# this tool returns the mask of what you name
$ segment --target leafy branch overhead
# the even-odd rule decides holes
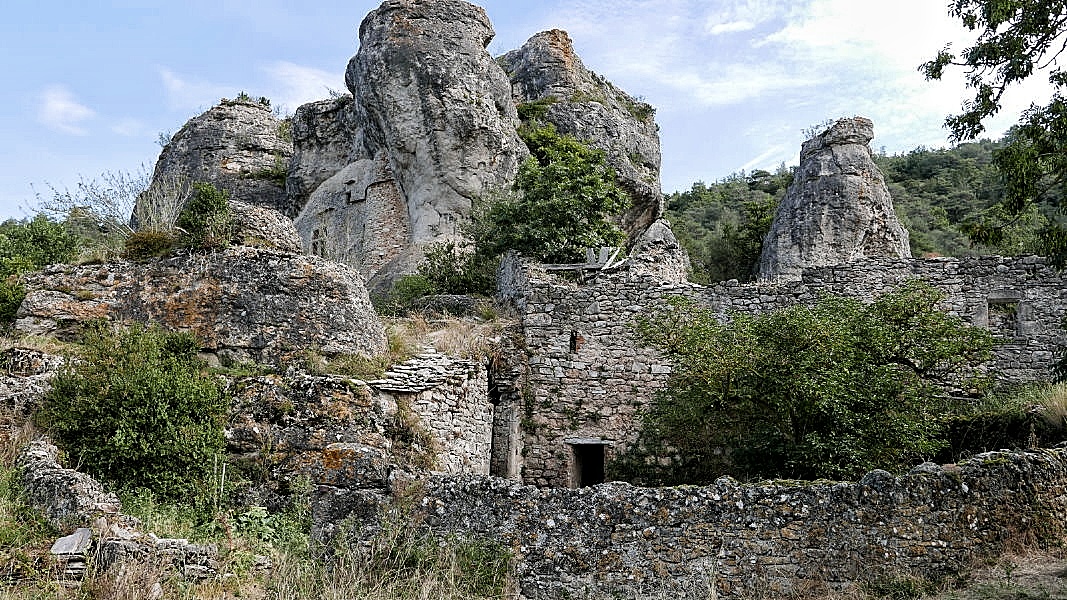
[[[1067,26],[1067,3],[1063,0],[955,0],[950,4],[949,15],[960,19],[967,30],[979,32],[975,44],[956,55],[948,44],[934,59],[923,64],[920,69],[928,79],[941,79],[949,65],[966,68],[968,86],[974,90],[975,96],[963,105],[964,111],[947,119],[946,123],[955,142],[975,138],[985,130],[983,121],[999,112],[1003,95],[1009,87],[1030,77],[1037,71],[1048,70],[1048,81],[1058,90],[1067,82],[1067,76],[1056,61],[1067,48],[1067,39],[1062,35]]]
[[[967,30],[979,33],[975,43],[957,54],[948,45],[934,58],[919,67],[928,79],[941,79],[949,67],[962,67],[966,72],[967,85],[975,95],[963,103],[963,112],[947,117],[946,124],[954,142],[975,138],[985,130],[985,121],[1001,111],[1003,96],[1008,89],[1041,72],[1045,73],[1054,93],[1046,105],[1033,104],[1022,114],[1018,125],[1009,132],[1007,146],[996,155],[994,160],[1004,182],[1005,194],[1000,206],[970,227],[969,233],[975,241],[988,244],[999,244],[1005,229],[1023,217],[1034,204],[1047,202],[1064,209],[1064,179],[1067,174],[1067,104],[1062,93],[1067,77],[1059,61],[1067,47],[1067,0],[953,0],[949,13],[959,19]],[[1052,220],[1040,229],[1041,251],[1061,265],[1067,263],[1067,230],[1062,222]]]

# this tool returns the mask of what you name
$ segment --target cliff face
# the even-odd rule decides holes
[[[883,176],[873,161],[868,144],[873,137],[873,124],[868,118],[857,117],[838,121],[827,130],[803,144],[796,176],[780,206],[764,242],[759,271],[760,279],[799,279],[803,267],[833,266],[864,258],[886,257],[911,258],[908,234],[897,218]]]
[[[546,106],[539,119],[604,151],[632,205],[618,220],[634,242],[662,214],[659,138],[652,107],[629,96],[583,66],[566,32],[555,30],[535,35],[520,49],[494,60],[485,49],[495,34],[484,10],[461,0],[388,0],[365,18],[360,28],[360,48],[347,66],[346,83],[351,94],[298,107],[291,124],[291,144],[277,135],[281,124],[257,103],[225,103],[188,122],[161,155],[155,174],[157,180],[176,172],[193,180],[214,182],[239,200],[278,209],[294,220],[305,251],[356,267],[373,287],[384,287],[401,274],[413,271],[429,244],[460,239],[474,201],[512,187],[519,165],[530,154],[517,133],[520,122],[517,107]],[[287,161],[283,188],[263,174],[278,174],[279,159]]]
[[[660,180],[660,143],[653,107],[627,94],[602,77],[587,69],[574,51],[572,40],[566,32],[557,29],[535,34],[519,49],[506,54],[498,60],[510,77],[515,101],[527,111],[538,113],[536,118],[554,125],[559,132],[570,135],[604,151],[609,164],[615,171],[618,183],[630,197],[632,207],[619,217],[619,222],[632,239],[642,234],[663,212]]]
[[[282,209],[287,202],[283,177],[292,153],[292,146],[282,121],[273,115],[268,105],[253,101],[236,100],[223,102],[187,122],[163,148],[153,174],[153,186],[165,181],[208,182],[228,191],[232,199],[277,209]]]

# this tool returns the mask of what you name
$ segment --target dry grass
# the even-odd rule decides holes
[[[502,332],[509,322],[499,319],[490,321],[433,314],[413,313],[402,317],[386,318],[387,350],[382,355],[371,357],[356,355],[340,355],[327,358],[316,352],[304,352],[304,367],[307,372],[315,374],[332,374],[364,380],[372,380],[382,378],[387,370],[394,365],[404,362],[429,349],[454,357],[482,361],[498,353]]]
[[[0,337],[0,352],[16,348],[24,348],[54,355],[60,355],[69,354],[76,346],[72,344],[58,340],[52,337],[26,335],[18,336],[5,336]]]
[[[1062,428],[1067,427],[1067,383],[1059,383],[1046,386],[1038,404],[1043,418],[1051,425],[1057,426]]]

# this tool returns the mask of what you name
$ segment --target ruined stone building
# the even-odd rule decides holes
[[[312,481],[315,535],[329,539],[346,519],[372,531],[395,496],[417,479],[425,492],[414,511],[433,533],[493,537],[515,554],[519,594],[524,598],[627,597],[715,588],[726,597],[737,597],[761,583],[786,592],[821,582],[833,588],[902,565],[917,572],[946,572],[1004,543],[1011,527],[1067,514],[1067,458],[1062,450],[992,455],[957,467],[926,465],[899,477],[877,471],[854,483],[742,485],[727,478],[701,488],[644,489],[605,481],[605,465],[635,442],[642,411],[668,382],[673,367],[658,351],[638,344],[631,327],[638,316],[679,294],[709,306],[724,319],[812,301],[825,292],[868,299],[917,277],[946,292],[945,310],[995,332],[997,343],[991,369],[1006,382],[1046,381],[1056,353],[1066,345],[1067,280],[1040,257],[914,258],[869,148],[874,124],[861,117],[842,119],[803,145],[798,171],[764,244],[758,283],[701,286],[687,282],[688,258],[662,217],[659,139],[652,109],[584,67],[563,31],[537,33],[521,48],[494,59],[485,50],[494,32],[483,10],[460,0],[387,0],[360,25],[360,48],[346,68],[347,95],[302,106],[287,125],[257,101],[227,101],[188,122],[162,151],[153,186],[182,178],[212,182],[231,193],[240,226],[226,251],[100,265],[58,266],[30,277],[15,328],[26,334],[72,336],[90,319],[150,322],[200,333],[208,360],[294,365],[308,349],[323,355],[380,354],[388,341],[367,293],[412,270],[432,243],[459,240],[475,201],[509,187],[528,151],[517,134],[519,107],[535,106],[555,128],[603,149],[632,205],[616,218],[628,235],[626,259],[610,259],[571,278],[511,254],[499,273],[498,301],[514,319],[492,361],[459,359],[429,349],[373,382],[305,373],[294,367],[231,382],[235,405],[226,431],[233,456],[264,463],[263,503],[283,502],[290,482],[299,475]]]

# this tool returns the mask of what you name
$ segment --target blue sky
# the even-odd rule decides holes
[[[957,111],[965,94],[961,76],[926,83],[916,68],[950,40],[960,49],[968,41],[961,27],[947,16],[947,0],[482,0],[498,34],[489,49],[494,56],[518,47],[535,32],[555,27],[568,30],[585,65],[657,107],[663,148],[664,191],[687,189],[695,180],[714,181],[737,171],[795,163],[806,128],[840,116],[863,115],[875,120],[874,148],[892,153],[946,144],[943,117]],[[48,195],[48,186],[73,187],[80,177],[93,178],[106,171],[135,171],[155,163],[159,133],[177,131],[186,120],[239,91],[271,98],[284,112],[342,89],[347,60],[358,50],[358,24],[379,2],[355,0],[300,3],[275,0],[187,0],[183,2],[8,0],[0,27],[0,66],[7,79],[0,89],[0,218],[33,213],[34,190]],[[1047,85],[1034,80],[1008,97],[1003,117],[989,126],[998,137],[1026,106],[1049,98]]]

